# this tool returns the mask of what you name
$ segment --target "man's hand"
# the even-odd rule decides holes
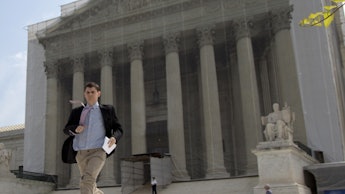
[[[85,127],[81,125],[80,125],[75,129],[77,130],[75,130],[77,134],[78,132],[78,134],[83,132],[83,131]]]
[[[116,144],[116,139],[113,137],[111,137],[108,142],[108,147],[110,147],[114,144]]]

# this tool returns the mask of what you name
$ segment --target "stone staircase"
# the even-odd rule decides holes
[[[104,193],[105,194],[122,194],[121,189],[121,187],[107,187],[105,188],[100,188]],[[79,189],[72,189],[70,190],[59,190],[51,192],[50,194],[80,194],[80,193]]]
[[[162,194],[184,194],[188,193],[197,194],[253,194],[253,188],[257,185],[258,181],[258,176],[252,177],[234,178],[228,179],[210,180],[194,181],[174,183],[164,187],[161,186],[157,188],[157,193]],[[106,194],[122,194],[121,187],[107,187],[100,189]],[[151,194],[151,188],[150,184],[146,184],[140,188],[130,194]],[[50,194],[80,194],[78,190],[60,190],[58,191],[54,191]]]

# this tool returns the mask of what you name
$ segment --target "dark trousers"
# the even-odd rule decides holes
[[[156,185],[152,185],[152,194],[157,194]]]

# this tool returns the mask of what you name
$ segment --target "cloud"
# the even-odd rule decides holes
[[[19,52],[17,53],[13,56],[12,57],[13,59],[20,62],[25,62],[26,65],[27,53],[25,51],[23,52]],[[22,64],[24,63],[20,63]]]
[[[0,66],[2,67],[2,71],[0,73],[0,86],[3,92],[0,96],[0,100],[2,104],[0,111],[0,127],[4,126],[20,124],[24,123],[25,119],[25,105],[26,83],[26,51],[22,52],[18,52],[6,58],[2,61],[0,61]]]

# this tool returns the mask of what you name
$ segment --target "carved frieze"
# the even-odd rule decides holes
[[[225,9],[237,9],[245,7],[243,6],[245,5],[243,0],[223,0],[223,5]]]
[[[77,41],[75,43],[74,48],[80,49],[89,47],[91,45],[91,41],[93,40],[91,37],[91,35],[89,31],[83,31],[83,32],[76,35],[75,36],[75,37]]]
[[[102,42],[100,41],[104,40],[104,30],[100,29],[99,30],[98,32],[94,31],[92,33],[90,38],[92,43],[95,42],[93,43]]]
[[[128,0],[120,2],[122,3],[124,8],[125,8],[125,11],[131,11],[146,7],[152,5],[150,4],[154,4],[159,3],[165,1],[163,0]]]
[[[204,3],[204,9],[206,13],[211,14],[215,12],[220,11],[221,7],[221,2],[218,0],[205,0]]]
[[[85,11],[73,17],[67,22],[62,25],[58,30],[64,31],[77,30],[75,29],[99,25],[107,22],[106,28],[120,25],[118,24],[125,24],[143,21],[152,18],[169,14],[181,11],[181,9],[188,9],[194,6],[202,5],[200,0],[182,0],[178,1],[168,0],[114,0],[110,1],[105,0],[101,1],[101,0],[96,5],[92,5]],[[141,13],[140,10],[144,10]]]
[[[55,55],[60,51],[63,44],[55,38],[54,39],[48,40],[44,42],[45,50],[45,56],[47,59],[51,58]]]
[[[245,4],[247,5],[251,5],[252,6],[253,5],[260,4],[264,1],[260,0],[245,0]]]

